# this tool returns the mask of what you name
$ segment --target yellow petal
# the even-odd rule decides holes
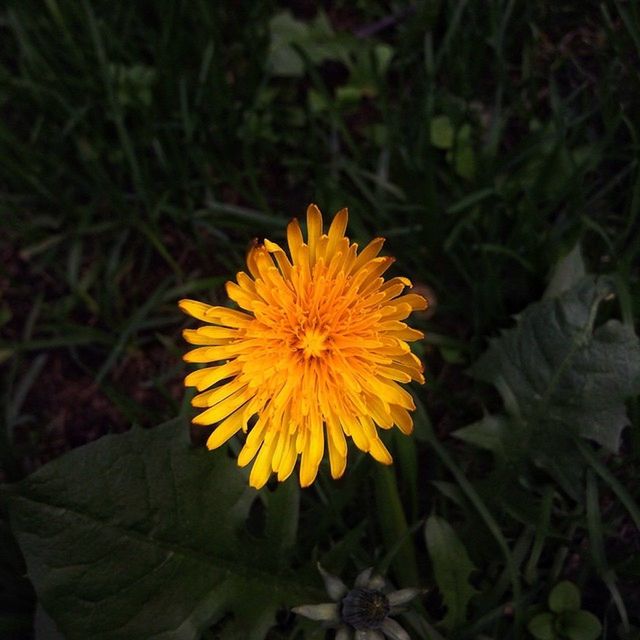
[[[238,465],[242,467],[246,466],[255,456],[261,446],[266,434],[266,430],[268,423],[268,419],[263,415],[258,420],[258,421],[250,431],[244,446],[239,455],[238,460]]]
[[[277,473],[280,466],[280,462],[282,459],[283,454],[287,446],[291,436],[286,429],[280,429],[276,437],[276,443],[271,462],[272,471]]]
[[[250,475],[249,485],[257,489],[261,489],[266,483],[271,473],[271,462],[276,442],[276,440],[273,433],[267,435],[264,440],[252,468]]]
[[[297,454],[295,446],[295,438],[289,437],[286,443],[286,447],[283,451],[278,470],[278,481],[282,482],[290,476],[294,469],[297,458]]]
[[[247,348],[245,343],[235,343],[231,344],[196,348],[186,353],[183,358],[186,362],[203,363],[213,362],[219,360],[225,360],[237,355]]]
[[[420,340],[424,338],[424,334],[422,331],[418,330],[408,327],[401,330],[388,332],[387,335],[397,338],[404,341],[413,341]]]
[[[190,344],[197,345],[208,345],[210,346],[226,344],[230,342],[230,338],[215,338],[202,333],[200,329],[184,329],[182,333],[184,340]]]
[[[388,270],[395,261],[395,258],[389,257],[383,257],[381,258],[375,258],[369,262],[373,264],[373,267],[364,280],[359,289],[359,292],[364,296],[369,292],[378,288],[379,288],[378,284],[381,279],[382,274]]]
[[[200,302],[188,299],[181,299],[178,303],[181,310],[191,316],[203,321],[208,321],[206,314],[209,311],[215,308],[210,305]]]
[[[390,412],[389,404],[383,402],[381,399],[374,395],[368,395],[367,397],[366,404],[371,416],[380,427],[387,429],[393,427],[393,419]]]
[[[405,303],[410,305],[413,310],[424,310],[428,308],[428,301],[424,297],[414,293],[410,293],[400,297],[394,300],[394,305],[401,304]]]
[[[212,390],[204,392],[195,396],[192,400],[192,406],[201,408],[212,407],[239,390],[247,387],[247,380],[240,377],[234,379],[230,382],[220,386]]]
[[[287,240],[293,265],[299,263],[299,254],[301,249],[304,244],[302,232],[297,219],[293,219],[289,224],[287,228]]]
[[[310,204],[307,209],[307,227],[310,265],[313,266],[316,260],[316,254],[319,241],[322,234],[322,216],[320,211],[315,204]]]
[[[236,338],[240,335],[237,330],[227,327],[211,325],[206,325],[197,329],[187,329],[183,330],[183,336],[185,340],[191,344],[200,345],[215,345],[226,344],[232,339]]]
[[[362,251],[358,256],[353,266],[353,270],[354,272],[365,266],[365,265],[376,257],[384,245],[385,239],[378,237],[371,241]]]
[[[206,444],[208,449],[212,450],[222,445],[234,435],[242,428],[245,421],[244,418],[244,408],[240,408],[226,418],[223,422],[218,425],[208,439]]]
[[[403,434],[408,435],[412,433],[413,429],[413,424],[412,419],[407,410],[397,405],[391,405],[390,408],[392,417],[395,423]]]
[[[274,255],[282,276],[286,279],[290,279],[292,265],[283,249],[277,244],[265,239],[264,244],[267,250]]]
[[[242,308],[251,312],[256,301],[256,297],[248,292],[237,284],[237,283],[229,281],[225,285],[228,297],[235,302]]]
[[[410,304],[404,303],[398,304],[397,299],[392,302],[394,303],[385,306],[380,310],[381,316],[385,320],[404,320],[410,315],[413,309]]]
[[[395,320],[385,320],[386,321],[378,323],[378,330],[386,332],[397,331],[401,331],[407,328],[407,325],[405,323]]]
[[[370,390],[381,400],[390,404],[397,404],[406,409],[415,410],[415,405],[411,395],[396,383],[390,380],[386,379],[372,377],[365,382]]]
[[[245,327],[250,324],[253,320],[252,316],[233,309],[217,306],[219,307],[211,307],[206,311],[204,319],[209,322],[229,327]]]
[[[331,246],[328,246],[327,251],[328,269],[326,275],[327,278],[334,278],[339,277],[341,268],[345,261],[345,257],[349,252],[349,240],[346,238],[341,238],[337,241],[335,249],[331,250]]]
[[[327,424],[326,426],[329,442],[330,440],[331,445],[340,456],[346,458],[347,452],[347,445],[344,433],[337,418],[332,411],[328,416]]]
[[[256,293],[255,285],[255,281],[248,275],[245,272],[241,271],[236,274],[236,280],[239,286],[241,287],[249,293]]]
[[[409,383],[412,379],[411,375],[404,371],[396,367],[378,366],[376,370],[378,374],[383,377],[391,379],[400,382],[405,383]]]
[[[312,484],[316,477],[324,449],[324,435],[322,432],[318,433],[312,433],[309,438],[307,446],[303,450],[301,455],[300,478],[300,483],[301,487],[306,487]]]
[[[344,442],[344,450],[336,445],[335,435],[330,434],[330,426],[327,423],[327,446],[329,453],[331,476],[335,479],[339,478],[343,475],[346,468],[347,457],[346,454],[346,442],[344,439],[344,435],[342,433],[342,442]]]
[[[349,433],[357,447],[364,452],[368,452],[369,448],[369,443],[361,424],[350,414],[347,413],[340,416],[344,425],[348,426]]]
[[[383,464],[388,465],[392,464],[393,460],[391,455],[385,446],[380,439],[376,437],[375,439],[372,439],[370,448],[369,452],[372,457],[377,461]]]
[[[259,244],[257,240],[258,239],[254,239],[252,245],[247,253],[246,261],[247,267],[251,276],[255,279],[259,278],[259,270],[257,264],[257,258],[259,251]]]
[[[327,260],[331,260],[338,247],[339,242],[343,239],[348,221],[348,210],[344,208],[335,215],[335,216],[330,225],[328,233],[328,242],[325,254]]]
[[[248,388],[244,388],[228,397],[223,401],[196,416],[192,421],[195,424],[204,425],[208,425],[216,423],[222,420],[245,403],[250,398],[255,394],[254,390]]]
[[[398,339],[386,336],[383,336],[382,340],[383,346],[377,349],[378,354],[387,356],[400,357],[410,352],[410,349],[406,342]]]
[[[223,379],[229,377],[240,370],[242,366],[240,362],[236,360],[232,360],[222,365],[200,369],[189,374],[185,379],[185,386],[195,386],[200,391],[202,391],[210,386]]]

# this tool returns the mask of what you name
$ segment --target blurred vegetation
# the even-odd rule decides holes
[[[631,503],[640,497],[640,407],[637,397],[627,403],[630,420],[617,455],[584,446],[590,472],[580,469],[577,494],[545,475],[529,475],[512,497],[485,482],[492,459],[448,434],[499,410],[499,394],[465,373],[499,330],[513,326],[512,316],[542,296],[559,262],[580,244],[586,272],[610,275],[614,297],[602,303],[599,319],[617,318],[632,328],[640,315],[640,6],[633,1],[573,2],[426,0],[415,2],[216,2],[176,0],[137,3],[79,0],[5,0],[0,7],[0,240],[1,480],[16,481],[75,446],[138,425],[149,427],[189,411],[181,380],[184,371],[177,299],[186,296],[222,303],[224,282],[239,270],[252,237],[283,240],[286,222],[315,201],[327,215],[348,205],[351,238],[387,237],[386,252],[398,258],[397,268],[431,297],[434,314],[417,319],[427,336],[421,348],[428,384],[422,391],[418,445],[394,437],[395,468],[372,479],[370,463],[358,457],[346,483],[332,483],[326,476],[301,498],[298,559],[328,554],[330,567],[395,566],[393,577],[405,587],[413,580],[434,587],[433,571],[419,526],[432,510],[456,527],[476,592],[467,621],[464,608],[445,617],[452,638],[526,637],[524,616],[513,625],[513,574],[525,579],[526,605],[540,604],[541,621],[553,585],[570,578],[582,589],[581,608],[597,615],[606,638],[640,638],[640,536],[616,487],[623,486]],[[1,520],[0,632],[20,634],[30,627],[35,599],[4,516]],[[444,618],[443,602],[432,587],[422,612],[434,621]],[[290,638],[293,622],[284,613],[273,638]],[[439,637],[416,625],[420,637]]]

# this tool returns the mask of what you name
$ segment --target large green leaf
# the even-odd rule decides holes
[[[640,344],[632,328],[612,319],[594,329],[597,311],[602,301],[612,293],[607,280],[588,277],[558,296],[530,305],[521,315],[515,328],[504,332],[501,337],[492,341],[489,348],[472,369],[475,376],[497,386],[510,412],[527,425],[534,439],[543,441],[555,433],[577,434],[594,440],[612,451],[617,451],[622,430],[628,422],[624,400],[640,390]]]
[[[44,467],[14,487],[7,499],[11,524],[26,559],[28,574],[44,607],[69,640],[91,638],[95,640],[189,640],[197,638],[203,628],[228,613],[238,637],[263,639],[278,607],[302,602],[311,595],[281,570],[276,572],[264,558],[270,553],[263,540],[250,539],[243,524],[257,492],[247,487],[246,480],[223,450],[212,453],[192,448],[186,439],[187,427],[179,420],[148,430],[135,429],[125,434],[108,436],[70,453]]]
[[[469,584],[469,578],[475,568],[470,559],[464,546],[457,536],[453,528],[442,518],[432,515],[427,520],[425,528],[426,543],[432,561],[436,583],[442,595],[447,611],[443,624],[451,630],[465,623],[467,606],[470,599],[477,591]]]

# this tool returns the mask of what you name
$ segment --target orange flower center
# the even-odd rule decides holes
[[[297,345],[297,348],[303,351],[305,359],[321,356],[323,351],[327,348],[327,344],[325,343],[327,335],[315,328],[311,328],[306,330],[304,334],[300,339]]]

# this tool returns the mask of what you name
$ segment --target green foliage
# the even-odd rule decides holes
[[[115,89],[115,97],[122,108],[133,107],[137,105],[144,107],[148,107],[151,105],[153,85],[156,79],[156,73],[155,69],[144,65],[134,65],[130,67],[111,64],[108,68],[108,72]],[[94,156],[86,159],[95,160]]]
[[[555,586],[549,595],[549,607],[552,612],[559,613],[566,611],[571,612],[579,610],[581,598],[580,593],[576,586],[572,583],[568,581],[564,581]]]
[[[457,536],[454,530],[445,519],[435,516],[430,516],[427,520],[425,527],[425,535],[427,547],[433,564],[434,576],[447,611],[443,624],[448,629],[459,627],[465,622],[468,603],[476,592],[468,580],[475,569],[464,546]]]
[[[419,578],[416,570],[417,558],[409,533],[406,516],[398,490],[398,484],[392,470],[382,467],[375,470],[375,489],[376,501],[380,506],[377,516],[385,545],[393,562],[393,572],[400,584],[405,585],[418,584]]]
[[[134,430],[124,435],[106,437],[51,463],[12,488],[7,501],[11,523],[26,559],[28,574],[44,607],[68,639],[92,637],[98,639],[198,638],[201,630],[226,614],[233,614],[236,637],[261,638],[272,624],[277,608],[294,604],[311,591],[285,570],[285,550],[293,538],[284,530],[295,531],[298,510],[289,507],[291,491],[287,484],[269,498],[275,512],[270,514],[269,535],[262,541],[243,531],[249,508],[257,496],[224,452],[210,453],[192,448],[187,441],[184,421],[177,420],[148,431]],[[280,538],[280,546],[274,546],[274,536]]]
[[[313,64],[320,64],[327,60],[346,60],[348,56],[348,48],[340,44],[325,14],[320,12],[315,19],[310,22],[302,21],[295,19],[290,12],[283,12],[272,17],[269,23],[270,41],[267,67],[274,75],[283,76],[301,77],[304,73],[305,67],[304,59]],[[303,53],[303,57],[297,52]]]
[[[595,640],[601,636],[602,627],[598,619],[588,611],[580,610],[581,594],[572,582],[564,581],[555,586],[549,595],[549,607],[551,611],[537,614],[529,621],[528,628],[531,634],[538,640]]]
[[[441,115],[433,118],[431,122],[431,142],[436,148],[447,150],[453,148],[454,138],[454,130],[449,117],[445,115]]]
[[[491,450],[502,460],[516,460],[527,453],[556,474],[561,472],[556,456],[573,452],[572,436],[582,436],[593,440],[612,451],[618,451],[621,431],[628,423],[624,401],[640,389],[640,342],[631,327],[611,318],[599,327],[595,326],[598,309],[604,300],[611,295],[611,283],[605,279],[584,278],[558,296],[545,299],[528,307],[519,317],[517,327],[504,332],[500,338],[493,340],[489,349],[472,367],[473,374],[480,379],[494,384],[501,394],[509,416],[487,416],[481,421],[457,431],[456,436],[466,441]]]

